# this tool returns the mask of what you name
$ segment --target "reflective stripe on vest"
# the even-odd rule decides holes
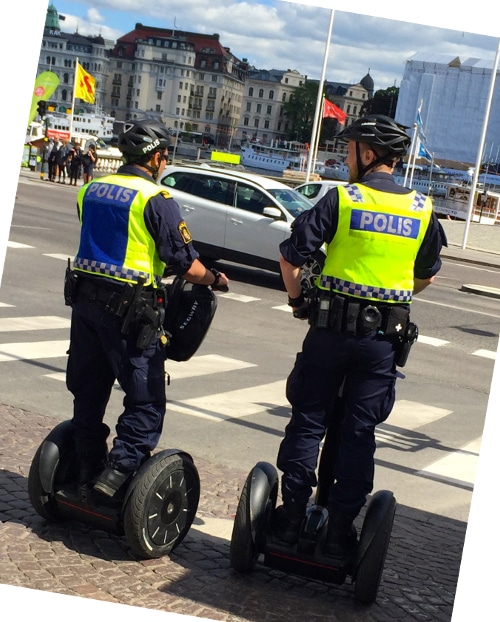
[[[349,296],[392,303],[411,303],[414,283],[413,271],[415,259],[424,237],[432,212],[432,202],[425,195],[414,191],[407,194],[391,194],[358,184],[339,187],[339,221],[336,235],[328,246],[325,264],[317,285],[322,289],[329,289]]]
[[[144,209],[150,199],[160,193],[166,194],[165,190],[153,183],[139,177],[120,175],[110,175],[96,180],[79,190],[78,201],[82,229],[79,249],[74,261],[74,269],[81,271],[103,275],[116,280],[136,283],[141,276],[146,280],[145,285],[156,284],[163,276],[165,265],[159,258],[156,249],[156,245],[144,222]]]

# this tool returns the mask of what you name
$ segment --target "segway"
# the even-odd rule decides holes
[[[376,492],[369,501],[356,549],[348,559],[341,559],[330,556],[324,551],[328,521],[328,511],[326,507],[330,488],[333,482],[333,467],[339,442],[340,428],[332,411],[322,450],[318,471],[318,483],[314,504],[308,508],[297,543],[292,545],[281,542],[272,532],[271,521],[278,497],[278,473],[274,466],[266,462],[258,462],[249,473],[240,496],[233,528],[230,546],[230,564],[237,571],[244,574],[252,571],[262,555],[265,566],[308,578],[341,585],[349,578],[354,585],[354,597],[359,603],[372,604],[376,598],[385,562],[394,520],[396,501],[391,491],[383,490]],[[337,413],[341,410],[339,400],[336,409]]]
[[[169,554],[179,545],[189,531],[197,511],[200,494],[200,482],[198,472],[190,455],[185,452],[174,449],[163,450],[153,455],[139,468],[123,491],[109,499],[86,485],[82,486],[77,483],[77,465],[74,459],[75,453],[72,421],[64,421],[56,426],[42,442],[32,461],[28,478],[29,499],[37,513],[51,523],[66,520],[76,520],[118,535],[125,536],[131,548],[139,557],[149,559]]]

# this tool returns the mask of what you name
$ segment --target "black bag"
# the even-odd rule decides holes
[[[168,343],[166,347],[166,355],[168,359],[179,361],[188,361],[198,349],[205,338],[214,316],[217,306],[217,299],[210,286],[189,283],[177,275],[172,283],[166,286],[166,304],[164,328],[168,338]]]

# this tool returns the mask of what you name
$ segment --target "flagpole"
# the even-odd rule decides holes
[[[498,68],[500,53],[500,37],[498,40],[497,49],[492,69],[492,73],[489,92],[481,136],[480,143],[477,154],[476,164],[471,186],[469,200],[468,209],[462,245],[462,249],[466,248],[468,233],[470,227],[470,223],[474,206],[475,193],[480,172],[482,154],[483,154],[485,140],[488,124],[490,111],[495,87],[496,75]]]
[[[308,159],[308,164],[306,174],[305,183],[309,182],[311,170],[319,134],[318,129],[323,100],[323,87],[325,78],[327,61],[333,24],[335,10],[331,9],[330,19],[328,33],[325,45],[325,50],[322,71],[318,89],[318,93],[316,105],[315,116],[313,124],[312,134],[311,147]]]
[[[70,132],[70,142],[71,140],[72,132],[75,101],[76,87],[78,71],[79,59],[80,58],[76,57],[75,71],[74,76],[74,83],[73,87],[72,100],[70,118],[69,128]]]

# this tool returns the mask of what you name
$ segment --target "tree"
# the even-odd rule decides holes
[[[371,114],[384,114],[392,118],[395,116],[399,92],[399,88],[394,86],[383,90],[379,90],[375,92],[374,96],[365,102],[362,107],[361,112],[362,115]]]
[[[306,81],[303,85],[299,87],[292,93],[288,102],[285,102],[284,111],[289,122],[288,139],[305,143],[310,142],[312,131],[318,91],[318,83],[313,81]]]

